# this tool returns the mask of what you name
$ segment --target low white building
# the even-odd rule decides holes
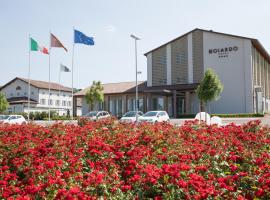
[[[50,103],[51,111],[55,111],[59,113],[59,115],[67,115],[68,112],[72,113],[72,89],[59,84],[51,82],[50,99],[49,98],[49,82],[40,81],[34,80],[30,80],[30,112],[41,112],[45,111],[48,112]],[[10,107],[8,108],[8,112],[13,113],[24,112],[28,112],[28,79],[17,77],[7,83],[1,88],[1,92],[5,95],[9,103]]]

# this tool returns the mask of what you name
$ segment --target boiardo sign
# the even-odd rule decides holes
[[[238,47],[236,46],[231,47],[219,48],[209,49],[209,54],[222,53],[227,52],[238,51]]]
[[[213,54],[218,55],[219,58],[227,58],[229,57],[229,53],[238,51],[238,47],[236,46],[229,46],[231,47],[217,48],[209,49],[209,54]]]

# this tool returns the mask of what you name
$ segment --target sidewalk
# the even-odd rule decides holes
[[[263,117],[241,118],[222,118],[222,124],[224,125],[232,123],[239,125],[246,123],[250,121],[259,120],[261,120],[263,125],[267,125],[270,126],[270,115],[266,115],[262,118]],[[195,119],[187,118],[189,119],[172,119],[170,120],[172,124],[177,125],[183,125],[185,121],[191,121]]]

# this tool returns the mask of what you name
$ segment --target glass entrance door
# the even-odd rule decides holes
[[[185,114],[185,101],[184,97],[180,96],[176,97],[176,112],[178,118],[179,116]]]

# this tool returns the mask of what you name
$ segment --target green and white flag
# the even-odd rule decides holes
[[[60,71],[63,72],[71,72],[71,70],[67,67],[61,63],[60,66]]]

